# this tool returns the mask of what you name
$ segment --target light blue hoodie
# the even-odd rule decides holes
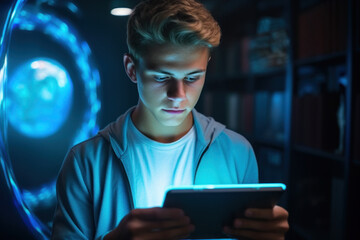
[[[75,146],[69,151],[59,174],[57,182],[57,197],[58,203],[54,218],[52,239],[102,239],[107,233],[115,228],[126,214],[133,208],[133,201],[127,173],[122,163],[129,160],[127,153],[127,131],[131,112],[135,108],[131,108],[114,122],[109,125],[92,138]],[[258,183],[258,171],[256,159],[252,148],[248,141],[240,135],[226,128],[212,118],[206,117],[193,109],[194,123],[197,137],[195,154],[196,158],[194,184],[221,184]]]

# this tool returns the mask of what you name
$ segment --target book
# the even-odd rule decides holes
[[[248,73],[250,70],[249,58],[250,58],[249,54],[251,38],[249,37],[245,37],[240,40],[240,68],[243,73]]]
[[[300,59],[343,51],[346,49],[347,25],[347,2],[340,0],[330,0],[328,1],[323,1],[301,12],[298,17],[298,50],[297,54],[299,60]]]
[[[268,131],[269,130],[267,126],[268,126],[270,106],[270,101],[271,95],[270,97],[270,92],[264,91],[260,91],[255,93],[255,110],[254,108],[255,113],[254,120],[255,118],[254,136],[258,138],[267,138],[269,134]]]
[[[284,97],[285,97],[284,92],[280,91],[274,92],[260,91],[255,94],[255,128],[255,135],[257,138],[270,140],[273,141],[284,141],[284,121],[285,115],[284,110],[285,106]]]
[[[285,102],[284,100],[285,96],[284,92],[279,91],[271,94],[270,110],[269,123],[270,134],[269,138],[278,141],[283,141],[284,139],[284,131],[285,113],[284,108],[285,110]]]

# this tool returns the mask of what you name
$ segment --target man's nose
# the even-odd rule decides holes
[[[185,83],[181,80],[173,80],[169,85],[168,92],[167,94],[169,99],[173,101],[182,101],[186,98],[186,94],[185,89],[186,88]]]

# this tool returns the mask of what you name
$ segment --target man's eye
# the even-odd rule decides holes
[[[185,77],[185,80],[189,82],[194,82],[200,79],[200,76],[194,76],[192,77]]]
[[[159,82],[162,82],[167,80],[171,78],[168,76],[154,76],[154,79]]]

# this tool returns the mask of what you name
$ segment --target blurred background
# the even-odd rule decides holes
[[[360,97],[359,74],[360,43],[359,34],[359,0],[201,0],[219,22],[223,33],[220,47],[214,51],[209,65],[204,91],[196,107],[201,112],[214,118],[248,138],[255,150],[259,166],[261,182],[284,182],[289,188],[279,203],[290,211],[290,230],[286,239],[355,239],[359,234],[360,198],[356,195],[360,178]],[[48,239],[55,205],[55,180],[65,155],[71,146],[93,135],[137,102],[137,87],[129,81],[123,69],[122,56],[127,52],[126,39],[127,14],[140,1],[112,0],[1,0],[0,7],[1,46],[0,51],[0,128],[1,132],[0,209],[0,239]]]

